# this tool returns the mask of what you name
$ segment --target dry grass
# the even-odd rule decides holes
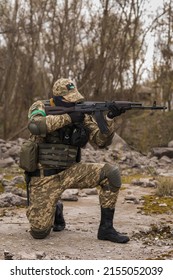
[[[169,177],[160,177],[158,181],[158,186],[156,191],[156,195],[160,196],[158,197],[167,196],[173,196],[173,178]]]

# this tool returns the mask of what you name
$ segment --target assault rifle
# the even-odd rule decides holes
[[[103,102],[91,101],[87,101],[85,102],[77,103],[73,106],[68,108],[64,107],[56,106],[47,106],[47,104],[45,104],[45,110],[47,115],[59,115],[76,111],[77,112],[81,112],[85,114],[93,115],[99,127],[100,131],[104,134],[108,133],[109,132],[106,121],[104,117],[103,113],[110,110],[110,106],[114,106],[119,109],[123,109],[123,111],[134,109],[145,110],[164,110],[167,108],[164,106],[157,106],[155,100],[152,106],[143,106],[143,104],[139,102],[121,101],[107,101]]]

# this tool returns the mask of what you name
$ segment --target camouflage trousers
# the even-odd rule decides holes
[[[52,227],[54,220],[56,202],[60,199],[61,195],[66,189],[75,188],[81,189],[88,188],[97,188],[98,192],[100,205],[104,208],[114,208],[118,197],[119,187],[118,187],[113,191],[103,187],[108,185],[107,178],[100,182],[100,177],[102,169],[105,165],[104,164],[90,163],[77,163],[69,168],[55,175],[48,176],[42,177],[32,177],[30,185],[30,204],[27,210],[26,214],[31,226],[31,229],[38,231],[42,230],[46,230]]]

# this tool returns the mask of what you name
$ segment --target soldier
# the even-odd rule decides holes
[[[81,148],[85,146],[88,142],[93,146],[103,148],[111,144],[115,129],[115,118],[123,112],[114,107],[111,108],[106,117],[109,130],[108,134],[101,133],[96,122],[92,116],[78,112],[67,113],[62,115],[46,115],[45,110],[45,105],[69,107],[85,99],[79,92],[72,80],[61,78],[56,81],[53,86],[53,96],[48,102],[42,101],[37,101],[30,107],[28,116],[29,118],[28,128],[31,134],[30,139],[33,142],[38,144],[39,153],[37,167],[35,171],[29,173],[31,179],[29,188],[30,202],[27,212],[27,217],[30,223],[30,233],[35,238],[42,239],[49,235],[52,227],[56,232],[56,225],[59,229],[58,218],[60,218],[60,231],[65,227],[65,222],[63,216],[61,203],[60,211],[56,216],[57,208],[56,203],[60,198],[62,193],[67,189],[76,187],[80,189],[97,187],[98,191],[101,210],[101,218],[97,236],[101,240],[107,240],[119,243],[125,243],[129,241],[129,237],[121,234],[114,229],[113,222],[115,207],[121,183],[121,177],[118,167],[114,165],[99,163],[86,163],[80,162],[81,154]]]

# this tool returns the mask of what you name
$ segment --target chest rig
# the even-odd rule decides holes
[[[83,123],[74,123],[65,126],[52,132],[47,134],[45,138],[43,143],[38,144],[39,150],[39,163],[43,166],[49,168],[65,169],[69,167],[76,162],[80,162],[81,154],[81,147],[84,147],[88,141],[89,137],[89,132]],[[45,103],[45,107],[46,105],[48,103]]]

